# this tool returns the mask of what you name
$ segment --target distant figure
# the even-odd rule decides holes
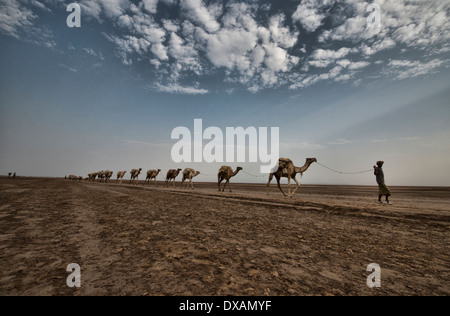
[[[13,179],[17,178],[16,177],[16,173],[13,174]]]
[[[8,174],[8,179],[10,179],[12,174],[10,171]]]
[[[386,197],[386,203],[390,204],[389,200],[389,196],[391,196],[391,193],[389,189],[386,185],[385,182],[384,173],[382,167],[384,163],[384,161],[378,161],[374,167],[374,175],[376,176],[376,180],[378,184],[379,188],[379,192],[378,203],[382,203],[381,199],[383,195],[384,196]]]

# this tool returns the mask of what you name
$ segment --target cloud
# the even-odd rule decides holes
[[[292,18],[294,22],[299,22],[303,27],[303,28],[309,32],[313,32],[317,30],[322,24],[327,14],[322,13],[326,7],[330,6],[335,1],[323,0],[325,1],[303,0],[298,6],[295,12],[293,13]]]
[[[169,93],[181,94],[194,95],[202,95],[207,94],[210,92],[208,90],[195,87],[184,87],[180,85],[176,84],[166,85],[157,84],[156,86],[157,90],[162,92]]]
[[[86,53],[90,55],[98,58],[102,60],[104,60],[104,57],[102,53],[100,52],[96,52],[94,49],[90,48],[83,48],[83,49]]]
[[[250,52],[257,44],[257,38],[256,34],[240,29],[223,29],[216,34],[209,37],[207,45],[207,54],[210,61],[217,66],[222,66],[231,69],[236,68],[242,72],[247,70],[251,67]]]
[[[38,15],[33,10],[33,9],[49,11],[48,7],[37,1],[31,1],[31,7],[27,7],[21,2],[10,0],[0,0],[0,33],[2,33],[24,41],[32,43],[49,48],[53,48],[57,45],[54,39],[53,32],[47,25],[36,25],[39,20]]]
[[[310,65],[315,67],[322,68],[323,68],[328,66],[336,60],[342,58],[346,56],[350,53],[351,49],[343,47],[336,51],[332,50],[316,49],[311,55],[311,59],[309,62]]]
[[[123,15],[125,11],[131,7],[132,3],[128,0],[82,0],[78,2],[78,3],[84,16],[97,19],[97,20],[101,21],[103,16],[107,18],[117,18],[122,15]]]
[[[220,27],[219,23],[215,20],[214,15],[209,12],[202,0],[185,0],[180,2],[181,7],[185,12],[186,15],[192,22],[197,23],[201,26],[208,32],[214,32],[218,31]]]
[[[367,1],[347,0],[304,0],[287,4],[285,8],[275,10],[270,4],[260,5],[257,1],[153,0],[79,0],[83,15],[95,30],[95,22],[108,29],[108,34],[102,33],[114,46],[114,54],[125,65],[140,64],[142,68],[151,67],[156,83],[170,83],[174,91],[183,91],[181,80],[199,81],[202,76],[219,75],[224,82],[241,85],[253,94],[265,89],[286,86],[292,89],[301,89],[323,81],[360,84],[368,66],[373,72],[372,78],[383,75],[389,75],[396,79],[413,78],[435,72],[447,64],[445,56],[450,50],[450,28],[448,16],[450,5],[447,1],[433,1],[379,0],[382,12],[381,27],[368,27],[367,22]],[[61,8],[60,2],[52,0],[0,0],[0,33],[48,47],[56,47],[52,30],[43,23],[50,16],[47,12],[55,7]],[[380,63],[388,51],[399,52],[397,59]],[[90,48],[84,48],[87,54],[103,59],[103,55]],[[170,89],[157,89],[169,93]]]
[[[438,59],[434,59],[427,62],[414,61],[408,60],[391,60],[389,63],[389,69],[385,70],[385,74],[394,75],[396,79],[400,80],[405,79],[412,78],[424,75],[435,72],[437,68],[443,65],[444,61]]]
[[[159,1],[157,0],[143,0],[144,8],[149,12],[153,14],[156,14],[157,12],[157,6]]]
[[[325,149],[325,147],[312,141],[302,141],[304,142],[294,143],[280,143],[280,153],[284,154],[299,151],[315,151]]]
[[[67,70],[72,71],[70,72],[78,73],[78,70],[74,68],[73,68],[61,63],[58,64],[58,65],[66,69]]]
[[[345,145],[353,143],[353,141],[345,139],[337,139],[339,140],[331,141],[328,143],[331,145]]]
[[[22,30],[33,26],[34,21],[37,17],[31,10],[23,6],[19,2],[12,0],[0,0],[0,31],[8,35],[18,38]]]

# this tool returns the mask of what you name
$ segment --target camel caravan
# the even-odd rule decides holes
[[[297,175],[303,176],[303,173],[306,172],[312,163],[317,162],[317,158],[307,158],[305,164],[301,167],[295,166],[292,160],[287,158],[279,158],[278,166],[272,170],[268,178],[266,194],[269,195],[269,188],[274,176],[276,180],[278,188],[284,196],[292,197],[300,187],[300,183],[296,178]],[[191,168],[179,169],[171,169],[167,171],[164,183],[164,188],[175,187],[176,178],[181,174],[180,188],[184,188],[194,190],[193,179],[201,173]],[[230,166],[222,166],[217,175],[219,192],[224,192],[227,185],[230,193],[232,191],[230,179],[236,176],[243,168],[238,166],[235,170]],[[89,173],[85,180],[92,182],[102,182],[107,183],[113,175],[113,171],[107,170],[103,170],[98,172]],[[151,169],[146,172],[146,177],[142,185],[158,187],[157,177],[161,174],[161,169]],[[129,185],[137,185],[139,181],[139,176],[142,172],[142,168],[130,170],[130,176]],[[116,184],[122,184],[127,171],[118,171],[116,177]],[[280,183],[281,178],[288,178],[288,193],[286,194],[283,190]],[[71,175],[65,179],[81,181],[84,178]],[[291,179],[296,183],[296,187],[291,192]],[[225,181],[223,188],[220,184]]]

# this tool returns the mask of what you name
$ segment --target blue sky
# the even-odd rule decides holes
[[[11,171],[30,176],[61,176],[102,170],[161,169],[193,167],[213,176],[221,164],[174,164],[171,160],[171,131],[180,125],[193,129],[194,118],[202,118],[204,127],[280,127],[280,156],[288,157],[301,167],[307,157],[315,157],[323,164],[338,170],[353,172],[370,169],[377,160],[385,160],[386,181],[392,185],[450,185],[448,166],[450,150],[450,78],[449,3],[445,1],[375,1],[381,8],[381,27],[368,27],[367,22],[369,1],[344,0],[262,1],[149,0],[141,1],[117,0],[80,0],[82,28],[69,28],[66,24],[68,1],[44,0],[0,0],[0,173],[5,174]],[[374,177],[370,173],[350,176],[335,174],[314,164],[302,179],[304,183],[331,184],[374,184]],[[245,170],[252,174],[258,174],[259,164],[242,163]],[[255,178],[242,174],[235,180],[264,182],[266,178]],[[215,177],[201,176],[199,180],[214,181]]]

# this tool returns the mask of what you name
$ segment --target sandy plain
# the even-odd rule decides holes
[[[377,186],[324,186],[306,185],[292,198],[283,197],[273,184],[268,197],[265,193],[266,185],[233,183],[233,193],[219,193],[215,183],[196,183],[194,191],[161,187],[108,183],[77,182],[62,179],[20,178],[12,180],[0,177],[0,295],[136,295],[153,296],[192,295],[233,296],[370,295],[450,295],[450,187],[392,187],[392,205],[377,204]],[[66,269],[71,262],[81,266],[81,288],[69,288],[65,282],[69,274]],[[368,288],[366,281],[370,273],[365,269],[372,262],[381,266],[381,288]]]

